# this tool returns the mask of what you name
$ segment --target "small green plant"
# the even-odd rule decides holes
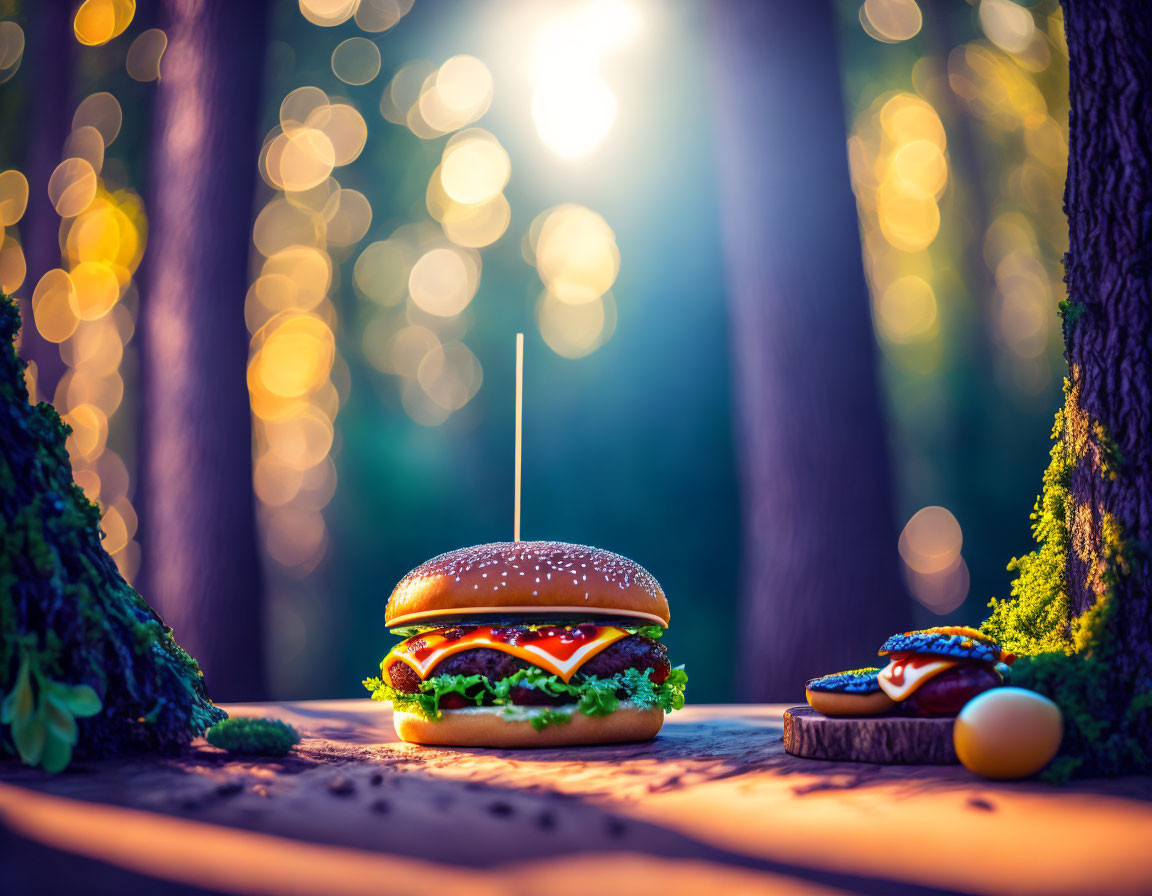
[[[39,766],[52,773],[61,772],[68,764],[80,733],[76,719],[94,716],[102,709],[102,703],[94,689],[87,685],[65,685],[48,679],[29,653],[24,653],[14,686],[0,705],[0,723],[10,725],[11,735],[19,757],[26,765]]]
[[[268,718],[230,718],[214,724],[206,733],[206,738],[210,744],[226,751],[239,754],[284,756],[300,740],[300,736],[294,727],[280,720]]]

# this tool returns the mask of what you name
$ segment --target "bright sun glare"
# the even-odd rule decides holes
[[[635,38],[641,24],[637,9],[626,0],[593,0],[571,13],[548,23],[537,35],[534,48],[532,115],[540,138],[549,148],[564,158],[575,158],[586,155],[606,137],[616,116],[617,100],[599,70],[603,55],[618,50]]]

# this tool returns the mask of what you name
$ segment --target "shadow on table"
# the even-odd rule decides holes
[[[897,880],[757,857],[711,844],[668,827],[631,817],[596,801],[553,790],[496,786],[476,781],[450,780],[420,771],[363,762],[327,763],[315,755],[298,758],[291,779],[263,774],[267,764],[221,763],[193,754],[155,768],[153,763],[105,763],[80,768],[55,778],[31,774],[23,785],[81,800],[127,806],[221,827],[243,829],[344,849],[350,848],[432,862],[439,866],[500,872],[504,867],[566,856],[604,857],[629,855],[696,863],[698,868],[732,869],[763,877],[764,886],[747,892],[775,892],[781,881],[826,888],[832,893],[947,896],[965,891],[928,887]],[[0,879],[14,882],[3,893],[166,892],[164,883],[127,870],[52,849],[5,831],[0,823]],[[189,824],[179,837],[183,847],[193,846],[199,827]],[[164,847],[159,837],[134,843],[141,852]],[[172,890],[182,895],[206,892],[179,882]],[[672,894],[689,892],[665,880],[660,891]],[[93,887],[81,886],[90,874]],[[331,855],[338,864],[341,852]]]

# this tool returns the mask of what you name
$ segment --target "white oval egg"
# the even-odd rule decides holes
[[[1028,777],[1039,771],[1057,754],[1063,735],[1062,713],[1053,701],[1033,691],[1015,687],[999,687],[982,693],[967,703],[957,717],[953,731],[954,744],[959,761],[968,769],[984,777],[994,779],[1011,779]]]

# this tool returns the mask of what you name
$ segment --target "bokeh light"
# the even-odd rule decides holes
[[[269,203],[257,214],[253,229],[253,240],[257,249],[266,258],[293,246],[305,246],[320,247],[325,243],[326,224],[321,215],[308,209],[297,206],[283,198],[276,198]]]
[[[900,556],[909,568],[921,574],[939,573],[951,567],[960,555],[963,539],[961,528],[954,515],[944,507],[930,506],[921,509],[908,520],[900,536],[898,545]]]
[[[445,146],[440,167],[440,178],[445,194],[456,202],[467,205],[482,203],[491,199],[501,192],[508,182],[511,171],[510,159],[507,152],[495,137],[483,129],[475,128],[455,134]]]
[[[332,367],[335,352],[334,337],[328,325],[316,314],[286,313],[275,317],[256,334],[253,345],[257,347],[250,365],[250,371],[259,385],[273,395],[285,398],[298,398],[311,394],[323,383]]]
[[[99,262],[85,261],[72,268],[70,272],[73,288],[70,297],[73,312],[79,320],[95,320],[106,315],[120,298],[120,284],[110,267]]]
[[[79,104],[73,116],[72,125],[73,131],[85,126],[94,127],[100,134],[106,147],[111,145],[119,133],[123,120],[123,114],[119,101],[109,92],[98,92],[90,95]]]
[[[859,15],[861,24],[869,35],[878,40],[888,43],[897,43],[910,39],[920,32],[922,24],[922,14],[915,0],[866,0],[860,8]]]
[[[322,131],[312,128],[302,127],[283,135],[283,143],[276,155],[275,161],[276,181],[286,191],[307,191],[326,181],[335,167],[335,153],[330,139]],[[273,171],[273,162],[270,149],[269,172]]]
[[[893,343],[902,344],[916,341],[932,334],[937,320],[937,303],[931,284],[922,277],[910,274],[896,279],[874,297],[873,306],[875,323],[882,337]]]
[[[410,268],[409,251],[400,241],[384,240],[371,243],[365,247],[356,261],[353,274],[356,287],[361,295],[381,306],[393,306],[399,304],[406,295]]]
[[[398,125],[407,126],[409,114],[418,102],[425,84],[429,78],[434,78],[438,67],[429,61],[419,60],[405,64],[394,74],[382,96],[380,106],[381,114],[386,120]]]
[[[432,346],[424,355],[417,368],[416,378],[424,392],[438,406],[449,412],[457,411],[470,401],[480,387],[482,380],[482,368],[474,354],[462,343]]]
[[[18,69],[23,56],[25,45],[25,38],[23,30],[18,23],[7,20],[0,22],[0,84],[8,80]]]
[[[604,56],[618,51],[636,37],[641,25],[640,17],[634,5],[626,0],[594,0],[571,9],[546,24],[536,36],[534,48],[532,117],[542,142],[562,158],[576,158],[586,155],[604,140],[615,120],[617,109],[616,97],[599,70]]]
[[[77,10],[73,21],[75,36],[79,42],[87,46],[98,46],[106,43],[123,33],[133,19],[136,9],[136,0],[84,0]]]
[[[583,206],[567,204],[548,211],[537,218],[530,232],[537,234],[533,241],[534,260],[541,279],[552,295],[559,300],[572,303],[590,302],[607,292],[614,283],[619,269],[620,257],[613,231],[599,214]]]
[[[126,56],[126,70],[130,77],[141,82],[151,82],[159,79],[161,74],[160,70],[162,58],[167,46],[167,37],[163,29],[153,28],[141,32],[133,41]]]
[[[439,220],[446,236],[454,243],[462,247],[479,248],[491,245],[506,232],[511,220],[511,207],[502,192],[484,202],[474,205],[450,202],[434,216]]]
[[[57,213],[64,218],[73,217],[81,213],[90,205],[96,194],[97,184],[96,174],[92,166],[86,159],[71,158],[63,161],[54,171],[49,180],[48,187],[48,195]]]
[[[339,44],[332,53],[331,60],[332,71],[340,80],[349,85],[360,86],[367,84],[376,78],[381,69],[381,54],[375,43],[363,37],[351,37]]]
[[[1048,116],[1048,108],[1043,94],[1026,71],[1008,57],[985,45],[972,43],[954,49],[948,59],[948,73],[949,85],[975,116],[1003,130],[1011,130],[1040,127]]]
[[[493,79],[486,65],[477,57],[466,55],[456,55],[445,61],[435,75],[435,88],[442,104],[458,115],[464,124],[477,119],[483,115],[491,102],[493,93]]]
[[[295,127],[303,126],[315,118],[318,126],[326,122],[325,112],[330,106],[329,96],[318,87],[308,85],[297,88],[284,97],[280,105],[279,120],[282,128],[287,132]]]
[[[333,146],[336,166],[345,166],[356,160],[364,148],[367,138],[367,127],[363,117],[354,106],[347,103],[333,103],[329,109],[326,119],[319,126],[328,137]]]
[[[970,587],[970,575],[966,560],[958,555],[955,561],[948,569],[928,574],[920,573],[908,567],[904,569],[905,580],[914,599],[925,608],[938,615],[945,615],[958,609],[964,602],[968,595]]]
[[[558,74],[540,81],[534,90],[531,109],[534,123],[542,141],[561,157],[576,158],[587,154],[605,138],[615,119],[617,106],[615,96],[603,79],[593,74],[574,78]]]
[[[396,25],[412,8],[413,0],[360,0],[354,13],[356,25],[366,32],[377,33],[387,31]]]
[[[479,256],[455,247],[444,246],[432,249],[419,258],[413,266],[409,276],[409,293],[414,303],[425,312],[440,317],[450,317],[460,313],[469,304],[477,289],[479,278]]]
[[[307,20],[316,25],[323,27],[334,27],[345,22],[353,16],[359,0],[299,0],[299,7],[301,12]]]
[[[960,526],[952,513],[941,506],[928,506],[920,510],[909,519],[900,536],[898,546],[904,565],[905,580],[917,601],[934,613],[945,614],[957,609],[966,597],[969,589],[969,573],[961,552],[963,538]]]
[[[58,268],[45,273],[35,287],[32,299],[33,316],[39,333],[49,342],[60,343],[74,332],[79,321],[73,309],[75,302],[75,289],[68,273]]]
[[[372,216],[371,205],[365,196],[357,190],[341,189],[335,197],[335,204],[331,208],[326,230],[327,242],[330,247],[349,247],[360,241],[365,235],[370,227]]]
[[[65,140],[63,154],[65,158],[81,158],[88,162],[96,174],[100,174],[102,170],[105,156],[105,144],[102,136],[96,128],[90,125],[83,125],[73,130]]]
[[[1008,53],[1019,54],[1026,52],[1036,36],[1037,31],[1032,14],[1029,10],[1010,0],[980,0],[978,14],[979,22],[984,32],[993,43]]]
[[[0,246],[0,290],[9,295],[14,294],[22,285],[27,273],[26,261],[21,244],[11,237],[7,235]]]
[[[576,303],[565,301],[547,290],[541,294],[536,306],[537,323],[545,343],[558,355],[568,358],[580,358],[592,353],[609,339],[615,327],[615,306],[610,292],[591,301]]]
[[[62,160],[42,187],[58,216],[60,267],[44,272],[31,291],[32,322],[44,341],[57,344],[65,369],[43,398],[51,400],[73,431],[65,442],[75,479],[100,508],[105,547],[129,582],[136,572],[140,558],[131,477],[120,453],[108,446],[133,444],[132,417],[117,413],[125,401],[125,365],[130,378],[134,369],[128,345],[133,336],[139,296],[133,279],[143,257],[147,240],[147,219],[141,198],[127,185],[132,168],[108,152],[124,124],[124,111],[114,94],[102,90],[88,95],[76,108],[58,157]],[[123,33],[131,22],[137,5],[129,0],[89,0],[76,6],[73,28],[78,41],[92,47],[107,43]],[[155,28],[138,36],[127,50],[126,69],[137,80],[156,80],[165,38]],[[28,271],[19,238],[6,235],[0,250],[0,283],[7,292],[22,287]],[[0,173],[0,215],[6,220],[23,210],[16,179]],[[0,58],[5,56],[11,29],[0,23]],[[36,365],[29,365],[31,393],[35,397]]]
[[[11,226],[16,224],[22,217],[27,207],[29,191],[27,179],[20,171],[11,169],[0,173],[0,226]]]

